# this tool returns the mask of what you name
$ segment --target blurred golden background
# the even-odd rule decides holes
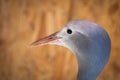
[[[30,43],[38,39],[57,31],[63,28],[65,24],[71,20],[76,19],[81,19],[93,21],[104,27],[106,31],[107,31],[111,38],[112,46],[111,54],[109,62],[104,69],[100,75],[97,79],[98,80],[120,80],[120,0],[0,0],[0,80],[76,80],[77,72],[77,63],[75,58],[73,54],[68,49],[58,46],[52,45],[48,45],[40,47],[31,48]]]

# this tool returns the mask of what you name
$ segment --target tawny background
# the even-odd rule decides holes
[[[73,19],[84,19],[88,20],[93,21],[104,27],[106,31],[107,31],[111,38],[112,46],[111,54],[109,62],[104,69],[100,75],[97,80],[120,80],[120,0],[0,0],[0,80],[76,80],[77,70],[77,64],[76,60],[74,56],[68,49],[58,46],[52,45],[48,45],[40,47],[31,48],[30,43],[38,39],[57,31],[63,28],[66,23]]]

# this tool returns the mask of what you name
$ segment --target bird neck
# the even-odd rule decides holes
[[[78,64],[78,71],[77,80],[96,80],[97,76],[99,75],[102,70],[104,66],[103,64],[105,63],[100,63],[102,62],[100,61],[105,62],[101,60],[102,59],[97,58],[95,54],[91,52],[88,54],[87,55],[84,51],[83,53],[78,50],[77,50],[73,53],[75,53],[75,56],[77,60]],[[104,56],[100,56],[98,57],[102,57]],[[90,54],[92,55],[89,55]]]
[[[86,55],[81,54],[83,53],[75,53],[76,58],[78,63],[78,71],[77,80],[96,80],[97,75],[98,73],[96,71],[95,67],[93,67],[97,65],[92,66],[94,65],[93,64],[89,62],[93,61],[88,57],[86,57]],[[95,69],[95,70],[94,71],[94,69]]]

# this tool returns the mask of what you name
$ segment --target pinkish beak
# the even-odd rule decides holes
[[[57,34],[59,32],[55,32],[57,33],[54,33],[44,38],[40,39],[36,41],[31,44],[33,46],[43,45],[48,44],[53,44],[59,42],[59,38],[60,39],[63,37],[58,37]]]

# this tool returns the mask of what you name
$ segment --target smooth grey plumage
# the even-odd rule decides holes
[[[77,80],[96,80],[97,77],[100,73],[104,67],[105,65],[108,61],[110,53],[111,48],[111,44],[110,39],[106,31],[101,27],[97,24],[89,21],[81,20],[76,20],[69,22],[62,30],[51,35],[45,38],[39,40],[31,44],[35,46],[38,45],[51,44],[55,44],[63,46],[69,48],[73,53],[76,57],[78,64],[78,73]]]

